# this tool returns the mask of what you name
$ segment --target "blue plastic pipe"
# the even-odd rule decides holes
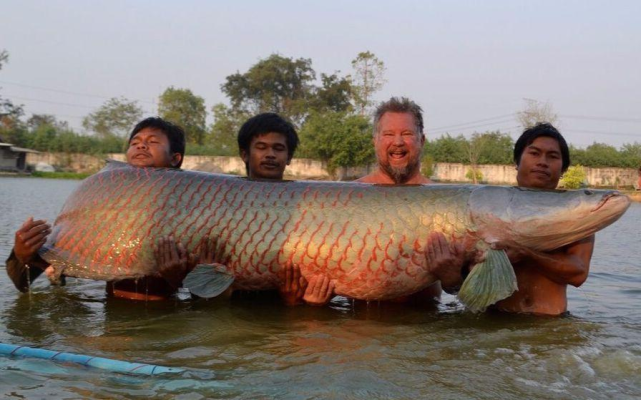
[[[85,355],[61,352],[15,345],[0,343],[0,355],[11,356],[15,356],[44,359],[61,362],[79,364],[84,366],[102,369],[120,373],[142,375],[155,375],[171,373],[181,373],[185,371],[184,369],[129,362]]]

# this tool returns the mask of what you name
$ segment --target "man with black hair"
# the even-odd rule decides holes
[[[567,285],[578,287],[584,283],[588,275],[595,237],[591,236],[548,253],[539,252],[524,248],[509,240],[493,244],[494,248],[505,250],[514,268],[519,290],[509,297],[497,303],[493,308],[501,311],[519,313],[528,313],[542,315],[559,315],[567,312]],[[556,188],[562,175],[570,165],[570,159],[568,145],[558,130],[548,123],[540,123],[533,127],[526,129],[516,142],[514,150],[514,161],[516,165],[518,186],[524,188],[552,190]],[[452,284],[460,283],[462,279],[459,275]]]
[[[126,157],[128,163],[136,167],[153,167],[178,168],[182,165],[185,149],[185,135],[183,129],[161,118],[151,117],[139,122],[131,132]],[[15,234],[14,248],[6,262],[7,273],[19,291],[27,291],[31,283],[44,272],[48,276],[53,276],[53,268],[36,253],[44,244],[51,230],[51,226],[46,221],[29,218]],[[107,283],[107,291],[110,296],[136,300],[161,300],[176,292],[178,284],[168,276],[144,277],[138,280],[125,280]],[[164,264],[175,263],[187,264],[187,256],[181,246],[174,244],[173,239],[161,238],[155,253],[160,271],[173,270],[173,266]]]
[[[505,249],[515,269],[519,290],[508,298],[496,304],[496,308],[503,311],[547,315],[559,315],[567,311],[567,285],[578,287],[582,285],[587,278],[595,239],[593,235],[589,237],[568,245],[549,253],[543,253],[520,247],[509,241],[498,243],[495,247]],[[524,131],[515,144],[514,156],[517,172],[517,182],[519,187],[538,189],[556,189],[562,174],[570,167],[570,159],[568,145],[558,130],[548,123],[541,123]]]
[[[241,158],[245,161],[247,177],[255,179],[282,180],[286,166],[290,164],[293,155],[299,143],[299,139],[293,125],[275,113],[263,113],[248,119],[241,127],[238,134],[238,144]]]
[[[263,113],[248,119],[241,127],[238,134],[238,143],[240,155],[246,166],[247,178],[277,181],[282,181],[286,166],[290,164],[296,149],[299,143],[299,139],[293,125],[275,113]],[[334,284],[325,275],[313,275],[308,282],[302,275],[299,266],[295,264],[289,263],[281,267],[280,274],[281,284],[279,288],[280,295],[286,305],[296,305],[304,302],[310,305],[323,305],[329,302],[333,294]]]
[[[130,165],[138,167],[160,167],[180,168],[183,161],[185,150],[185,134],[182,128],[158,117],[149,117],[139,122],[132,131],[129,138],[129,145],[126,154],[127,161]]]

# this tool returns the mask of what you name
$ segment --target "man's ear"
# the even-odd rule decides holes
[[[420,138],[421,144],[421,148],[425,146],[424,145],[426,140],[426,138],[424,134],[421,134],[421,140]]]
[[[171,162],[170,162],[172,167],[176,167],[181,164],[182,159],[183,161],[183,156],[179,153],[174,153],[172,156]]]
[[[290,164],[292,160],[293,156],[292,157],[288,157],[286,164],[286,165],[290,165]]]
[[[244,163],[247,164],[249,163],[249,154],[244,149],[240,149],[240,156]]]

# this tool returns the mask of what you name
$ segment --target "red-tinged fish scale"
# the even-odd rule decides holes
[[[158,226],[157,220],[154,217],[155,213],[161,212],[161,207],[153,207],[154,204],[160,204],[157,200],[164,193],[170,193],[183,181],[181,176],[166,185],[160,186],[160,194],[154,189],[158,186],[148,185],[148,190],[137,190],[130,196],[140,198],[139,202],[134,204],[128,203],[123,206],[123,210],[138,209],[142,208],[150,210],[143,219],[137,218],[133,213],[128,213],[129,218],[125,224],[121,224],[123,235],[118,241],[119,245],[112,248],[112,263],[130,269],[133,261],[132,257],[143,242],[150,247],[153,245],[153,238],[159,238],[163,234],[157,230]],[[139,175],[149,181],[149,175],[145,174]],[[170,201],[166,211],[163,215],[167,215],[168,209],[172,205]],[[147,258],[149,264],[152,258]]]
[[[109,254],[112,263],[128,269],[131,268],[132,257],[135,253],[136,248],[142,241],[149,241],[150,236],[154,231],[155,226],[153,218],[153,213],[147,213],[145,219],[137,219],[129,212],[127,220],[117,219],[121,229],[121,236],[117,239],[118,246],[113,246]],[[127,210],[131,209],[148,208],[148,199],[151,195],[153,190],[153,186],[149,186],[149,190],[135,193],[135,198],[140,198],[139,202],[135,204],[129,203],[123,205],[123,209]]]
[[[88,179],[67,202],[47,245],[73,249],[78,266],[68,266],[67,275],[93,278],[120,279],[149,275],[154,269],[151,246],[160,236],[170,233],[194,253],[203,236],[218,238],[223,248],[221,255],[236,276],[237,286],[260,289],[273,287],[279,267],[289,260],[299,263],[305,277],[321,271],[335,280],[337,293],[367,299],[382,299],[418,290],[432,281],[427,273],[423,249],[431,229],[435,227],[424,209],[437,208],[433,200],[416,188],[385,188],[362,185],[290,182],[286,183],[253,182],[245,179],[181,171],[142,170],[123,168],[104,171]],[[447,227],[452,221],[469,223],[464,204],[470,192],[451,190],[435,201],[461,204],[459,211],[443,213],[439,227],[463,235],[465,227]]]
[[[103,221],[102,225],[107,229],[98,230],[95,234],[100,236],[96,239],[104,243],[113,243],[108,249],[104,258],[98,262],[108,265],[117,265],[122,268],[129,269],[128,265],[117,262],[115,261],[121,256],[121,246],[127,245],[127,241],[123,236],[127,233],[126,227],[136,221],[137,213],[139,209],[148,210],[148,204],[149,194],[157,187],[147,184],[150,179],[143,180],[140,171],[128,183],[127,185],[123,185],[122,192],[115,195],[115,200],[105,199],[106,204],[112,203],[112,207],[106,207],[104,210],[106,218],[99,218]],[[152,213],[143,213],[143,218],[150,215]],[[165,186],[170,184],[166,181]],[[104,231],[104,237],[101,236]],[[134,186],[137,182],[138,186]],[[141,232],[133,232],[139,234]]]

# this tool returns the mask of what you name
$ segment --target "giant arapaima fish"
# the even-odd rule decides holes
[[[475,267],[458,295],[471,310],[479,310],[511,294],[517,288],[514,273],[504,252],[490,249],[489,244],[507,238],[532,250],[550,251],[586,237],[617,220],[629,206],[629,198],[613,191],[540,191],[512,187],[435,185],[388,186],[352,183],[289,181],[256,181],[239,177],[170,169],[136,168],[120,162],[110,162],[103,170],[85,180],[67,200],[53,227],[52,232],[40,253],[58,272],[69,276],[106,280],[139,278],[156,272],[152,248],[158,238],[171,234],[191,252],[196,252],[202,237],[216,238],[220,244],[218,258],[224,260],[225,270],[197,268],[184,282],[195,282],[205,272],[227,277],[213,281],[212,285],[233,286],[240,289],[261,290],[274,288],[278,269],[287,262],[299,263],[303,277],[321,273],[334,280],[336,294],[364,300],[385,300],[414,293],[433,283],[436,278],[428,270],[424,249],[431,231],[440,231],[453,240],[463,240],[469,248],[486,252],[485,261]]]

